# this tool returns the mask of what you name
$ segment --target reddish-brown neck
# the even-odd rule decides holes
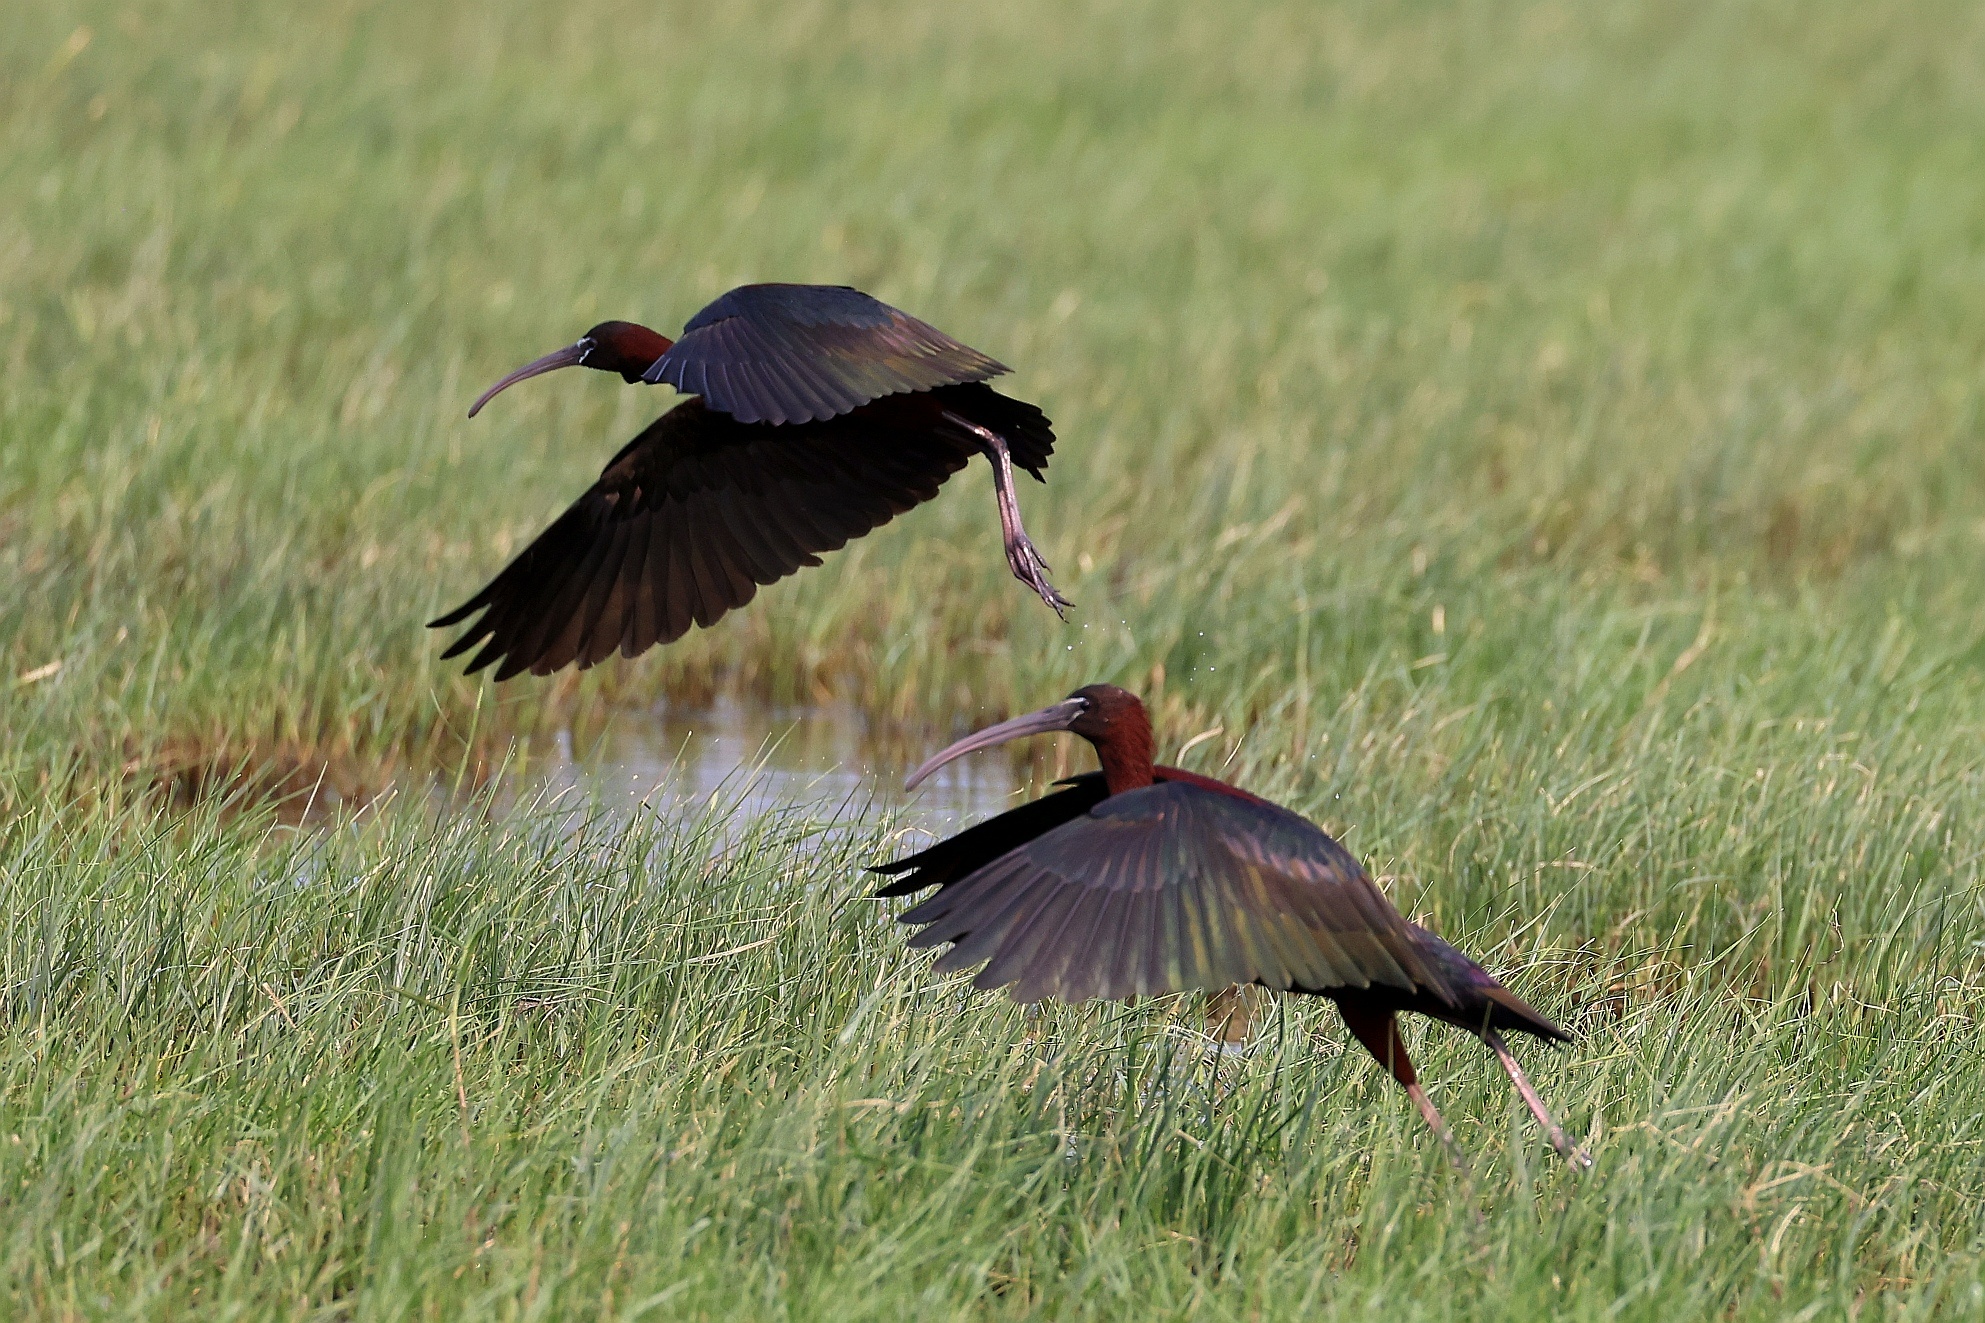
[[[1108,792],[1113,795],[1152,785],[1155,781],[1152,731],[1144,712],[1139,708],[1112,721],[1109,729],[1101,738],[1091,738],[1100,761]]]

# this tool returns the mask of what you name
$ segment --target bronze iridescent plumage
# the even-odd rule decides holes
[[[443,655],[452,658],[476,647],[469,670],[496,664],[496,679],[594,664],[616,651],[630,657],[716,620],[774,582],[929,498],[977,452],[989,458],[1010,570],[1059,613],[1067,607],[1021,523],[1011,475],[1016,466],[1041,480],[1056,438],[1044,413],[983,384],[1006,367],[900,311],[843,286],[753,285],[730,291],[692,318],[679,342],[631,322],[601,322],[578,341],[510,372],[475,402],[471,415],[512,384],[573,365],[617,373],[629,381],[666,382],[693,396],[641,431],[605,468],[597,482],[475,596],[431,624],[447,628],[481,614]]]
[[[1397,1029],[1397,1013],[1411,1011],[1466,1029],[1491,1047],[1556,1148],[1570,1159],[1588,1161],[1553,1121],[1501,1038],[1507,1030],[1565,1043],[1570,1036],[1434,933],[1400,915],[1356,860],[1332,838],[1300,816],[1223,782],[1153,762],[1149,719],[1139,699],[1115,686],[1092,685],[1047,709],[990,728],[945,749],[911,775],[912,785],[955,757],[1011,739],[1065,729],[1086,737],[1097,750],[1103,770],[1071,779],[1058,791],[874,871],[898,876],[878,896],[908,895],[936,885],[938,892],[898,916],[918,928],[912,946],[951,946],[936,963],[941,973],[983,965],[973,982],[981,989],[1007,988],[1017,1000],[1121,998],[1247,984],[1334,1000],[1352,1033],[1405,1087],[1433,1129],[1453,1148],[1447,1128],[1420,1085]]]

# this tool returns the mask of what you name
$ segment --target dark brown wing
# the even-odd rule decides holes
[[[872,894],[875,898],[901,897],[932,886],[946,886],[1046,832],[1084,814],[1102,800],[1107,792],[1100,772],[1068,778],[1069,788],[1052,793],[986,820],[920,852],[866,871],[898,877]]]
[[[986,380],[1010,369],[919,320],[849,287],[784,284],[758,284],[739,287],[713,301],[688,321],[682,338],[646,371],[645,380],[702,396],[710,407],[746,422],[789,424],[828,419],[885,396]]]
[[[1438,970],[1427,963],[1407,924],[1352,857],[1312,823],[1275,805],[1176,781],[1110,796],[1083,815],[1007,852],[899,917],[921,927],[911,945],[956,944],[936,964],[945,973],[987,962],[974,983],[985,990],[1012,984],[1015,1000],[1114,998],[1254,983],[1277,989],[1316,992],[1377,986],[1454,1001]]]
[[[806,427],[751,426],[690,399],[656,420],[619,453],[589,490],[475,596],[431,625],[449,627],[479,610],[484,613],[443,655],[450,658],[482,644],[467,668],[470,674],[498,661],[497,681],[526,670],[543,676],[574,662],[587,668],[618,650],[628,658],[679,637],[693,625],[708,626],[770,584],[935,495],[945,478],[964,466],[973,452],[967,439],[927,425],[929,410],[879,406]]]

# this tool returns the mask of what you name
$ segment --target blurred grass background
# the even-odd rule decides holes
[[[220,1309],[357,1319],[457,1312],[900,1317],[903,1313],[1728,1317],[1974,1314],[1985,1306],[1985,892],[1978,875],[1985,481],[1979,455],[1985,280],[1985,16],[1954,3],[1122,5],[199,4],[21,6],[0,28],[0,953],[7,1016],[0,1076],[0,1265],[15,1309],[76,1316]],[[1272,1047],[1212,1086],[1179,1067],[1160,1012],[1084,1009],[1029,1028],[1004,1004],[933,986],[854,890],[888,823],[761,823],[736,837],[653,822],[572,842],[545,823],[397,806],[330,832],[282,826],[262,793],[327,783],[352,796],[428,770],[486,775],[519,741],[594,728],[666,694],[852,703],[913,745],[1105,678],[1152,698],[1167,749],[1218,725],[1189,761],[1286,800],[1345,836],[1399,900],[1588,1035],[1536,1073],[1601,1159],[1583,1181],[1548,1167],[1478,1050],[1435,1031],[1414,1041],[1479,1170],[1466,1189],[1325,1012],[1283,1007]],[[1080,610],[1064,627],[1005,576],[984,472],[662,654],[500,691],[456,675],[420,622],[470,593],[669,398],[581,373],[516,391],[470,425],[465,406],[498,373],[612,315],[671,328],[725,287],[760,278],[855,283],[1003,359],[1063,439],[1027,521]]]

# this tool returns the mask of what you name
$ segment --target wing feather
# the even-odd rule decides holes
[[[579,658],[582,665],[590,666],[618,651],[626,637],[634,612],[635,597],[640,585],[641,567],[645,560],[650,521],[636,520],[626,524],[621,557],[612,577],[599,615],[589,630],[586,645]]]
[[[592,533],[589,541],[576,548],[575,564],[555,574],[557,579],[556,597],[538,620],[529,624],[532,659],[513,651],[496,674],[499,680],[521,669],[535,669],[553,655],[561,658],[557,665],[562,665],[571,659],[571,643],[583,623],[584,604],[594,578],[606,558],[614,549],[613,529],[610,525]]]
[[[794,508],[784,492],[776,487],[769,487],[754,495],[748,505],[758,514],[755,525],[761,547],[765,554],[763,563],[768,568],[790,565],[797,567],[811,567],[821,565],[820,557],[808,549],[809,543],[796,535]],[[737,513],[742,518],[747,503],[739,499]],[[761,582],[775,581],[761,578]]]
[[[917,395],[887,398],[825,422],[793,427],[741,423],[692,399],[663,415],[617,455],[594,485],[468,602],[435,623],[471,622],[444,654],[453,657],[481,644],[468,669],[496,665],[499,680],[526,670],[543,676],[573,662],[587,668],[617,650],[628,657],[679,637],[693,625],[707,627],[753,598],[761,585],[776,582],[933,495],[974,453],[968,442],[929,425],[932,406]],[[985,387],[959,388],[958,408],[984,408]]]
[[[1163,944],[1149,954],[1149,962],[1156,988],[1169,992],[1193,986],[1186,964],[1185,957],[1192,921],[1192,907],[1187,887],[1170,887],[1159,893],[1163,923]]]
[[[678,511],[674,518],[657,518],[667,546],[666,577],[657,582],[663,594],[660,610],[665,622],[664,641],[674,641],[694,626],[693,608],[695,589],[689,554],[690,531]]]
[[[1064,1000],[1073,1001],[1085,1000],[1098,994],[1087,990],[1093,984],[1099,991],[1107,971],[1096,958],[1098,948],[1095,944],[1121,892],[1113,887],[1084,889],[1081,899],[1056,944],[1057,949],[1040,975],[1040,987]]]
[[[640,609],[645,625],[636,640],[637,647],[627,656],[636,656],[656,645],[673,641],[682,631],[676,628],[669,611],[668,587],[672,561],[671,532],[664,520],[649,518],[651,528]]]
[[[966,882],[946,887],[905,912],[916,916],[912,923],[937,926],[956,914],[960,916],[956,934],[930,938],[928,931],[913,934],[912,945],[928,945],[935,941],[956,941],[957,936],[987,926],[997,914],[997,908],[1014,904],[1019,892],[1005,888],[1002,883],[1024,868],[1024,861],[1014,855],[997,859],[973,872]],[[972,913],[973,907],[990,897],[995,909]]]
[[[768,584],[776,581],[788,571],[773,551],[763,529],[753,520],[746,495],[733,485],[727,485],[711,493],[717,517],[716,523],[724,531],[735,554],[735,565],[755,584]]]
[[[944,888],[900,919],[923,928],[911,940],[920,947],[952,942],[940,965],[949,971],[986,961],[975,983],[983,988],[1011,985],[1016,1000],[1046,996],[1116,998],[1256,982],[1275,989],[1317,992],[1379,985],[1453,1005],[1454,989],[1407,924],[1354,859],[1326,834],[1295,814],[1258,800],[1196,784],[1164,782],[1097,801],[974,865],[971,872],[932,869]]]
[[[569,511],[514,562],[509,572],[515,577],[533,575],[542,577],[544,596],[556,593],[569,575],[580,570],[576,562],[585,552],[585,536],[571,527],[587,515],[582,511]],[[493,582],[470,600],[479,603],[484,613],[442,657],[451,657],[487,635],[491,641],[467,667],[471,674],[510,651],[505,642],[528,623],[516,602],[498,597],[499,583]]]
[[[561,634],[559,646],[544,661],[552,670],[575,660],[586,666],[595,641],[594,636],[612,596],[621,566],[625,559],[632,524],[622,523],[611,526],[606,535],[607,548],[585,588],[582,607],[573,617],[573,624]]]
[[[1047,950],[1049,941],[1060,933],[1070,912],[1081,899],[1080,893],[1046,884],[1039,877],[1023,877],[1016,883],[1039,895],[1012,924],[998,951],[974,980],[975,987],[987,990],[1024,980]],[[1023,1002],[1040,1000],[1030,982],[1013,990],[1014,999]]]
[[[1131,996],[1152,995],[1162,988],[1160,981],[1150,976],[1145,954],[1157,943],[1163,895],[1148,888],[1129,893],[1122,925],[1125,939],[1120,942],[1105,986],[1095,994],[1102,997],[1112,987],[1124,987]]]
[[[1225,930],[1218,889],[1207,885],[1195,869],[1194,882],[1185,892],[1190,909],[1188,969],[1194,986],[1209,989],[1225,987],[1237,982],[1246,982],[1240,963],[1229,950],[1230,934]]]
[[[989,959],[1017,926],[1031,917],[1054,894],[1049,888],[1011,888],[1002,893],[1003,904],[990,905],[987,917],[961,916],[953,949],[943,953],[936,966],[941,972],[968,969]]]
[[[723,491],[715,491],[701,512],[707,558],[716,577],[721,604],[718,614],[743,606],[756,595],[758,583],[750,572],[740,538],[725,516]]]

